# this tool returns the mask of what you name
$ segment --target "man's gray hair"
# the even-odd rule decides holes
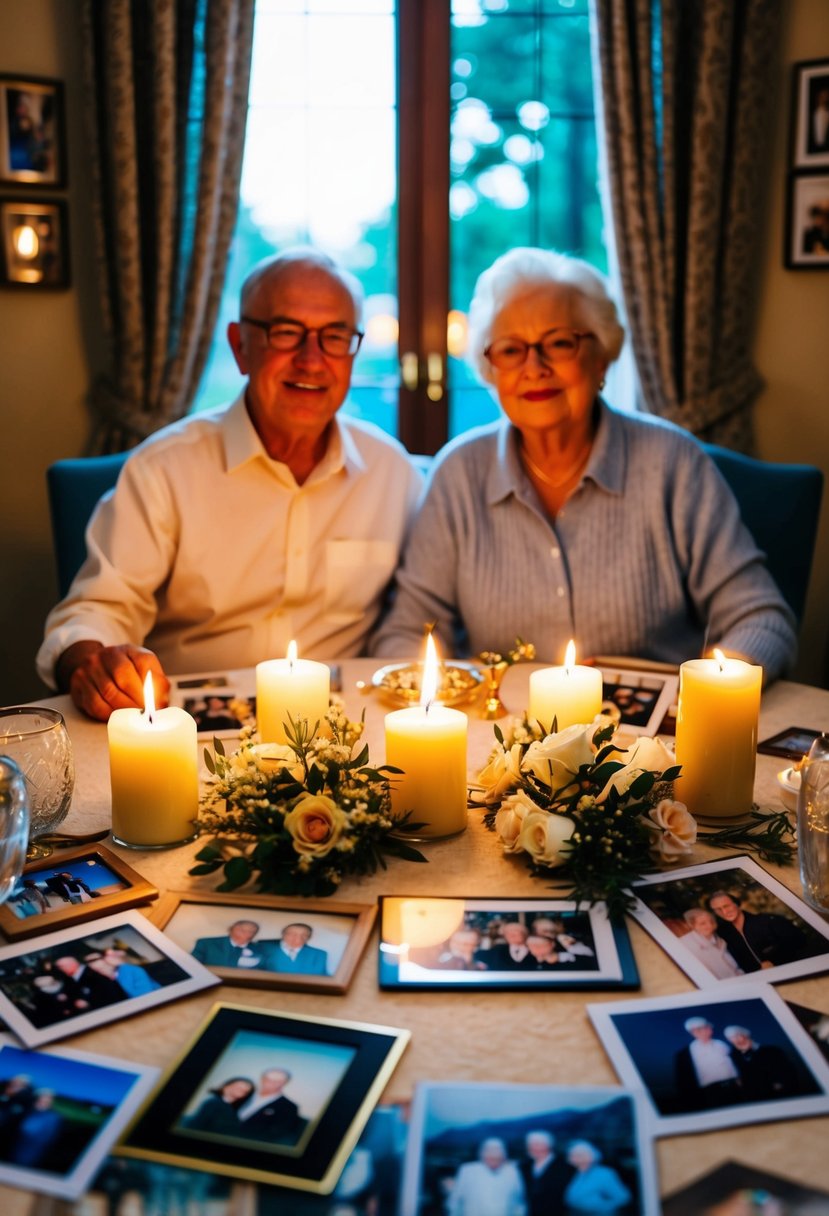
[[[624,339],[624,329],[619,320],[615,303],[610,296],[604,276],[585,261],[556,251],[530,247],[517,247],[502,255],[478,277],[469,311],[468,342],[468,361],[484,383],[493,381],[492,370],[483,352],[490,344],[494,322],[502,310],[515,298],[536,290],[565,288],[577,296],[586,323],[596,335],[609,362],[618,358]]]
[[[747,1028],[737,1025],[728,1025],[723,1032],[724,1036],[729,1042],[733,1042],[735,1038],[740,1037],[752,1038],[751,1032]]]
[[[693,1030],[712,1025],[706,1018],[696,1016],[688,1018],[684,1023],[684,1029],[690,1034]]]
[[[245,278],[240,292],[240,315],[247,313],[262,283],[272,276],[277,276],[291,265],[304,263],[310,268],[321,269],[340,281],[352,297],[357,325],[361,324],[364,306],[364,291],[358,279],[349,271],[337,263],[331,256],[309,246],[296,246],[267,257],[255,265]]]

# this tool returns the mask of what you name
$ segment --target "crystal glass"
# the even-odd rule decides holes
[[[29,857],[47,855],[50,850],[34,843],[38,837],[52,831],[62,823],[69,811],[74,785],[74,767],[71,744],[62,715],[49,707],[24,707],[0,708],[0,755],[10,758],[18,765],[25,779],[30,805]]]
[[[798,798],[798,847],[803,895],[808,903],[821,912],[829,912],[829,736],[825,733],[815,740],[800,769],[801,783]]]
[[[29,803],[25,781],[19,767],[7,756],[0,755],[0,903],[4,902],[12,892],[25,864],[29,829]]]

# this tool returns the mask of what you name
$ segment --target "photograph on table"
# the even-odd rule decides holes
[[[404,1167],[401,1216],[476,1216],[483,1211],[545,1216],[560,1212],[601,1212],[613,1216],[655,1216],[659,1212],[652,1144],[647,1135],[643,1095],[609,1087],[424,1082],[416,1087]]]
[[[128,1131],[119,1151],[125,1155],[323,1194],[331,1193],[410,1037],[409,1031],[390,1027],[265,1011],[231,1004],[217,1004]]]
[[[733,857],[642,879],[631,887],[638,901],[632,913],[698,987],[709,987],[723,980],[745,982],[759,976],[773,984],[829,970],[829,924],[749,857]]]
[[[602,712],[608,714],[618,722],[620,730],[632,735],[655,735],[659,730],[663,720],[678,696],[678,676],[613,668],[603,664],[601,668],[603,685],[603,699]]]
[[[829,1114],[829,1065],[782,998],[768,985],[756,979],[752,986],[723,985],[719,990],[587,1006],[587,1011],[622,1084],[645,1089],[657,1136],[683,1134],[751,1123]]]
[[[797,761],[801,760],[809,751],[815,739],[820,738],[820,732],[807,728],[792,726],[758,743],[757,749],[758,753],[774,755]]]
[[[825,1059],[829,1062],[829,1014],[799,1004],[788,1000],[786,1003],[801,1025],[815,1042]]]
[[[165,936],[144,917],[133,911],[98,919],[83,929],[71,928],[0,948],[0,1014],[11,1030],[28,1046],[37,1046],[120,1019],[219,983],[218,978]]]
[[[27,866],[16,882],[5,904],[0,905],[0,930],[10,940],[33,936],[65,926],[92,920],[117,908],[124,909],[155,900],[158,890],[114,853],[99,844],[62,850]]]
[[[379,981],[381,988],[460,989],[638,989],[638,972],[625,925],[611,923],[602,904],[580,909],[572,901],[543,899],[434,898],[383,896],[380,901]]]
[[[21,1046],[0,1034],[0,1184],[72,1200],[84,1192],[123,1129],[148,1094],[159,1075],[158,1069],[70,1050],[34,1051]]]
[[[662,1216],[821,1216],[829,1211],[829,1190],[815,1188],[738,1161],[727,1161],[662,1200]]]
[[[150,914],[154,923],[182,948],[228,983],[318,992],[344,993],[347,989],[366,945],[377,913],[374,905],[321,901],[259,895],[194,895],[189,893],[165,892]]]
[[[66,174],[63,85],[60,81],[36,77],[18,78],[4,74],[0,79],[0,182],[51,187],[64,185]]]

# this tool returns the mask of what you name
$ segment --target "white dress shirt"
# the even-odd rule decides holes
[[[420,490],[420,477],[400,444],[371,424],[339,416],[333,421],[328,451],[303,485],[297,484],[288,466],[269,457],[240,397],[228,407],[190,417],[153,435],[128,458],[114,492],[106,495],[93,514],[86,536],[88,556],[65,599],[50,613],[37,662],[38,674],[53,688],[55,660],[73,643],[90,638],[105,645],[145,644],[157,653],[164,669],[173,674],[250,666],[263,659],[284,656],[289,640],[297,639],[301,657],[336,658],[360,654],[378,613]]]
[[[690,1053],[700,1087],[720,1082],[738,1079],[737,1070],[731,1058],[728,1044],[718,1039],[712,1039],[707,1042],[696,1040],[690,1044]]]

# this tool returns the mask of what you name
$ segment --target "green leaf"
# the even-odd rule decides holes
[[[493,728],[494,733],[497,740],[506,750],[505,745],[504,736],[502,731],[500,727],[496,723]]]
[[[414,862],[424,863],[428,863],[428,859],[416,849],[402,840],[389,837],[384,841],[384,850],[388,853],[403,859]]]
[[[647,771],[638,775],[628,788],[628,794],[630,798],[640,798],[647,794],[653,787],[657,778],[654,773]]]
[[[199,865],[193,867],[187,872],[191,875],[196,876],[201,876],[214,873],[221,866],[221,860]]]
[[[226,755],[223,743],[221,739],[214,736],[213,742],[213,746],[216,753],[217,754],[223,757]]]
[[[232,890],[241,886],[249,880],[252,870],[250,863],[246,857],[237,856],[230,859],[225,863],[224,871],[225,881],[220,889]]]
[[[216,767],[211,752],[206,746],[203,753],[205,766],[212,775],[215,775],[216,771]]]
[[[211,861],[221,857],[221,851],[214,843],[208,843],[199,850],[195,855],[197,860],[204,861]]]

